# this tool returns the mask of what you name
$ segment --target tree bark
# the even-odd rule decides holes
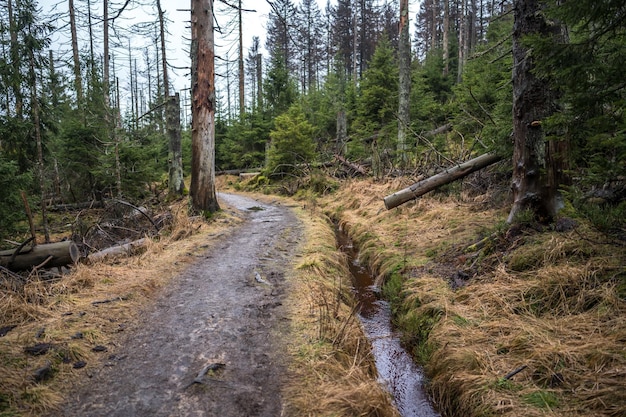
[[[51,259],[43,265],[46,268],[65,266],[76,262],[80,257],[80,253],[77,246],[71,240],[47,244],[41,244],[34,247],[23,249],[17,255],[15,250],[8,250],[0,251],[0,265],[14,271],[26,270],[34,266],[40,265],[50,257]]]
[[[41,197],[40,205],[42,218],[42,226],[44,230],[44,239],[45,243],[49,243],[50,239],[45,199],[45,181],[42,136],[41,129],[40,116],[39,99],[37,93],[37,84],[35,56],[32,48],[28,50],[29,64],[29,72],[31,95],[30,99],[31,103],[31,109],[37,153],[37,173],[39,184],[40,197]],[[30,26],[28,30],[32,33]]]
[[[70,23],[71,39],[74,68],[74,85],[77,98],[78,108],[82,107],[83,99],[82,77],[81,73],[77,34],[74,3],[74,0],[69,0],[69,9]]]
[[[213,0],[191,0],[192,63],[192,153],[191,184],[190,191],[193,207],[197,210],[213,213],[219,209],[215,187],[215,94],[213,8]]]
[[[523,210],[531,210],[537,219],[543,221],[550,221],[556,216],[559,206],[557,172],[552,165],[557,159],[551,153],[554,147],[547,144],[541,121],[554,112],[554,96],[548,80],[537,77],[533,72],[534,66],[534,59],[524,41],[528,35],[539,35],[545,37],[554,37],[560,35],[560,26],[546,20],[543,10],[543,2],[539,0],[515,0],[514,5],[513,60],[513,126],[514,143],[512,188],[514,202],[507,220],[510,223],[514,221],[516,215]]]
[[[240,119],[243,120],[243,116],[245,111],[245,93],[244,89],[245,83],[244,76],[245,78],[244,68],[243,45],[242,12],[242,0],[239,0],[238,5],[238,11],[239,49],[239,59],[238,63],[239,77],[239,111]]]
[[[167,60],[165,36],[165,29],[164,14],[162,9],[160,0],[157,0],[157,9],[159,17],[161,55],[161,59],[163,79],[164,95],[166,103],[166,127],[169,139],[169,146],[168,163],[169,167],[168,190],[170,196],[179,196],[183,195],[184,187],[181,140],[180,107],[180,97],[177,92],[173,97],[169,93],[169,80],[167,66]]]
[[[400,168],[404,168],[408,165],[407,144],[408,129],[410,122],[410,100],[411,78],[411,49],[409,33],[409,13],[408,0],[400,0],[399,48],[398,52],[399,62],[399,87],[398,130],[397,149]]]
[[[447,76],[449,72],[449,64],[450,60],[449,51],[449,26],[450,21],[449,4],[450,0],[444,0],[443,33],[443,60],[444,66],[443,71],[443,75]]]
[[[11,65],[16,74],[20,74],[21,57],[20,56],[17,32],[17,25],[13,13],[13,0],[8,0],[7,7],[9,23],[10,39],[10,47]],[[16,77],[16,80],[11,83],[11,87],[15,98],[15,115],[18,119],[22,117],[23,104],[23,100],[21,88],[21,77]]]
[[[445,171],[423,180],[384,198],[385,207],[389,210],[403,204],[439,187],[466,176],[471,173],[493,164],[501,160],[500,156],[487,153]]]
[[[166,116],[169,141],[169,155],[168,159],[169,165],[169,191],[170,195],[175,195],[179,196],[183,195],[185,186],[183,176],[183,169],[181,143],[180,105],[180,100],[179,93],[175,93],[174,95],[167,98]]]
[[[160,40],[161,50],[161,60],[163,77],[164,97],[167,99],[169,96],[169,83],[167,67],[166,47],[165,36],[165,31],[164,14],[162,10],[160,0],[157,0],[157,8],[159,19]]]
[[[257,106],[260,111],[263,107],[263,94],[262,81],[263,83],[262,76],[262,54],[258,53],[256,56],[257,63],[256,64],[256,75],[257,93],[256,91],[257,97]]]

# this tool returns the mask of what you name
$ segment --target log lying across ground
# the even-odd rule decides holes
[[[54,243],[37,245],[34,248],[30,247],[22,248],[17,255],[15,250],[8,250],[0,251],[0,265],[10,270],[15,271],[27,270],[32,267],[37,266],[48,268],[65,266],[76,262],[80,257],[80,253],[78,247],[71,241],[64,241]]]
[[[120,256],[129,256],[135,254],[146,246],[149,240],[145,238],[141,238],[141,239],[121,245],[109,247],[98,252],[93,253],[89,255],[87,259],[91,262],[110,258]]]
[[[500,156],[488,153],[480,156],[416,183],[408,187],[384,198],[385,207],[389,210],[399,206],[441,186],[449,183],[495,163],[502,159]]]
[[[362,175],[366,175],[366,172],[364,167],[358,164],[349,161],[343,157],[335,153],[334,158],[337,160],[342,164],[347,167],[351,169],[357,173]]]

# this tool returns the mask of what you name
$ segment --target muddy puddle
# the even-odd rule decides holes
[[[380,299],[378,290],[374,285],[374,278],[370,273],[367,268],[359,263],[358,252],[348,235],[340,229],[336,229],[337,242],[339,247],[348,257],[355,295],[360,305],[359,316],[366,334],[371,343],[380,381],[393,395],[397,409],[403,417],[438,417],[439,415],[433,408],[423,387],[424,379],[423,372],[413,361],[410,355],[400,344],[400,335],[392,327],[390,306],[386,302]]]

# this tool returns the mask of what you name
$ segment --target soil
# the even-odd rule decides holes
[[[282,303],[288,287],[285,277],[302,235],[302,227],[290,209],[275,203],[268,204],[237,195],[220,194],[221,203],[246,211],[246,220],[231,234],[205,253],[158,296],[154,304],[141,315],[141,320],[125,330],[125,338],[116,346],[108,346],[101,366],[73,391],[60,416],[278,416],[282,415],[281,392],[287,366],[284,339],[289,322]]]

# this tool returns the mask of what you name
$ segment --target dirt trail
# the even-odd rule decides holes
[[[280,393],[285,366],[281,333],[288,325],[282,306],[286,285],[284,277],[302,232],[296,217],[288,208],[265,204],[242,196],[222,194],[220,199],[229,205],[246,211],[248,218],[233,234],[219,242],[164,290],[152,307],[143,314],[141,322],[128,331],[122,345],[105,353],[109,359],[84,386],[74,392],[61,415],[67,416],[280,416],[282,408]],[[201,383],[191,383],[205,366],[218,363],[226,365],[221,369],[204,375]]]

